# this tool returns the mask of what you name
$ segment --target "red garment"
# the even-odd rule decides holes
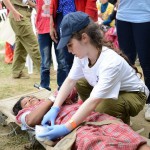
[[[75,0],[75,4],[76,8],[77,11],[81,11],[86,13],[96,22],[98,19],[98,11],[96,5],[96,0]],[[53,15],[54,20],[54,24],[56,20],[56,14],[58,7],[58,0],[51,0],[50,9],[50,14]]]
[[[123,150],[133,150],[137,149],[140,145],[147,143],[146,142],[139,134],[135,132],[127,125],[123,123],[119,123],[121,124],[112,124],[100,126],[88,125],[83,126],[78,129],[75,143],[72,148],[74,150]],[[76,104],[62,106],[57,118],[56,119],[56,123],[57,125],[62,124],[64,124],[74,115],[81,105],[81,100]],[[94,122],[98,122],[106,120],[116,120],[116,118],[108,115],[106,114],[102,114],[94,112],[92,112],[86,119],[85,121]],[[21,115],[27,111],[31,111],[36,108],[34,107],[35,108],[30,108],[22,110],[21,110],[17,116],[21,118]]]
[[[104,35],[104,42],[111,42],[112,43],[112,47],[111,48],[115,50],[117,52],[119,52],[120,48],[119,47],[118,37],[116,33],[115,32],[116,28],[115,30],[115,27],[111,27]]]
[[[9,63],[8,64],[12,63],[13,59],[14,51],[9,43],[6,42],[5,47],[5,63]]]
[[[48,17],[43,17],[41,16],[42,12],[43,12],[42,7],[44,3],[44,1],[42,0],[36,0],[36,11],[37,9],[36,23],[37,33],[40,34],[49,33],[50,31],[50,18]]]
[[[21,117],[24,113],[33,111],[35,109],[40,105],[46,101],[44,100],[40,100],[42,101],[39,101],[36,105],[28,107],[29,108],[25,108],[19,111],[16,117],[16,122],[19,124],[21,124]]]
[[[77,134],[75,144],[74,144],[72,149],[75,150],[123,150],[133,150],[137,149],[139,145],[143,144],[147,143],[146,142],[139,134],[135,132],[127,125],[123,123],[119,124],[112,124],[100,126],[88,125],[83,126],[77,130]],[[67,122],[73,115],[77,111],[81,104],[74,104],[72,105],[67,105],[62,107],[60,112],[56,120],[56,124],[63,124]],[[99,113],[93,112],[87,117],[86,121],[95,122],[107,120],[114,120],[117,119],[113,117],[106,114],[101,114]]]

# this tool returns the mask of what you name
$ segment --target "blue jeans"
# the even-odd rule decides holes
[[[60,29],[60,24],[63,18],[62,14],[60,13],[61,14],[57,14],[57,26],[56,30],[58,35],[58,41],[57,45],[56,43],[54,44],[55,48],[57,62],[58,64],[57,75],[57,79],[58,89],[59,89],[68,75],[69,72],[72,66],[74,57],[71,53],[68,52],[67,46],[62,49],[59,49],[58,51],[57,46],[59,42],[60,32],[59,27]]]
[[[144,78],[146,86],[150,89],[150,22],[142,23],[133,23],[117,20],[117,31],[119,44],[121,49],[128,57],[130,61],[134,66],[135,62],[137,53],[138,55],[141,66],[143,70]],[[150,95],[149,97],[146,103],[150,103]]]
[[[50,86],[49,88],[50,82],[50,73],[51,57],[51,53],[52,41],[49,33],[44,33],[46,34],[38,34],[38,40],[40,48],[41,58],[41,79],[40,86],[49,90],[50,90]]]

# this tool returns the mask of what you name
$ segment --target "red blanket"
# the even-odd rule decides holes
[[[76,141],[73,147],[73,149],[78,150],[136,150],[139,145],[146,143],[146,142],[140,135],[135,132],[127,125],[123,123],[119,124],[102,125],[101,127],[92,125],[87,125],[83,126],[77,130],[77,136]],[[62,107],[56,121],[56,124],[63,124],[68,121],[77,110],[81,104],[74,104],[72,105],[67,105]],[[96,122],[106,120],[114,120],[117,119],[113,117],[106,114],[102,114],[94,112],[84,121]]]
[[[146,142],[140,135],[135,132],[127,125],[123,123],[119,124],[112,124],[100,126],[88,125],[83,126],[77,130],[77,137],[74,145],[73,146],[73,150],[136,150],[139,145],[146,143]],[[78,109],[80,107],[81,103],[79,104],[75,104],[62,106],[59,114],[56,120],[56,124],[63,124],[67,122]],[[116,118],[108,115],[106,114],[102,114],[94,112],[92,112],[87,118],[85,121],[92,122],[98,122],[106,120],[116,120]],[[17,120],[19,120],[19,119],[24,112],[35,109],[35,106],[34,108],[30,108],[22,110],[21,110],[17,116]]]

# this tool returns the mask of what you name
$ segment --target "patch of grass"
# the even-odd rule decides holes
[[[4,57],[1,53],[0,55],[0,99],[2,99],[18,95],[25,93],[26,93],[34,91],[38,91],[32,86],[36,83],[40,83],[40,75],[34,68],[34,73],[30,75],[30,78],[28,79],[13,79],[12,76],[11,70],[12,66],[13,65],[4,63]],[[51,70],[51,87],[53,90],[56,89],[56,73],[52,68]],[[27,72],[27,70],[25,67],[25,72]]]

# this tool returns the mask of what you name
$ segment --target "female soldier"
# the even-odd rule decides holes
[[[112,50],[102,46],[102,36],[98,26],[93,22],[91,20],[88,15],[82,12],[74,12],[76,13],[71,13],[65,16],[62,22],[60,27],[61,39],[59,43],[57,48],[59,49],[67,45],[69,52],[75,55],[74,62],[71,70],[68,76],[60,89],[60,90],[52,108],[47,113],[43,118],[42,125],[44,125],[49,121],[52,126],[49,132],[43,134],[40,136],[48,136],[52,139],[55,139],[69,133],[80,124],[81,124],[90,113],[95,110],[101,113],[105,113],[116,117],[122,119],[125,123],[129,123],[130,119],[130,116],[136,116],[143,108],[147,99],[149,92],[143,81],[139,78],[137,74],[137,70],[130,66],[125,59]],[[77,111],[68,122],[62,125],[54,125],[55,120],[60,110],[61,105],[62,105],[72,89],[77,84],[77,89],[80,96],[84,101],[84,102]],[[79,81],[77,80],[82,79]]]

